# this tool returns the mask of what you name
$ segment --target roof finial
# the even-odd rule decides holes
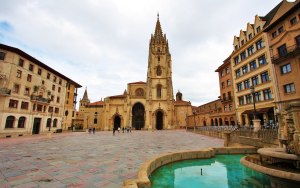
[[[159,11],[157,14],[157,19],[159,19]]]

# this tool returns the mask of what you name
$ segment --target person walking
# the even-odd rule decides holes
[[[95,130],[96,130],[94,126],[93,130],[93,134],[95,134]]]
[[[115,135],[115,128],[113,128],[113,135]]]
[[[120,127],[118,127],[118,133],[120,133]]]

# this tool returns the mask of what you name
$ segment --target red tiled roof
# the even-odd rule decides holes
[[[97,102],[90,103],[85,106],[101,106],[105,105],[105,102],[103,101],[95,101]]]
[[[140,81],[136,82],[128,83],[130,84],[146,84],[146,82]]]

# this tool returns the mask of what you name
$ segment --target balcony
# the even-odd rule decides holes
[[[221,103],[232,102],[232,97],[231,96],[229,97],[224,97],[221,99]]]
[[[294,57],[298,54],[300,53],[300,46],[296,45],[293,45],[281,50],[281,52],[278,52],[280,53],[274,55],[273,57],[272,55],[272,63],[275,64],[285,60],[289,58]]]
[[[43,98],[42,96],[32,95],[31,96],[31,101],[35,102],[44,103],[50,103],[51,100],[48,98]]]
[[[11,94],[11,90],[7,88],[0,88],[0,95],[5,96],[7,96]]]

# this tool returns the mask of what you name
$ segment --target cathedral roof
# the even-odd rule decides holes
[[[178,100],[176,101],[174,101],[174,105],[176,106],[183,105],[191,105],[191,102],[190,101]]]
[[[126,95],[123,94],[121,95],[109,96],[109,98],[126,98]]]
[[[105,105],[105,102],[101,100],[102,101],[98,101],[91,103],[87,104],[86,106],[90,107],[103,106]]]

